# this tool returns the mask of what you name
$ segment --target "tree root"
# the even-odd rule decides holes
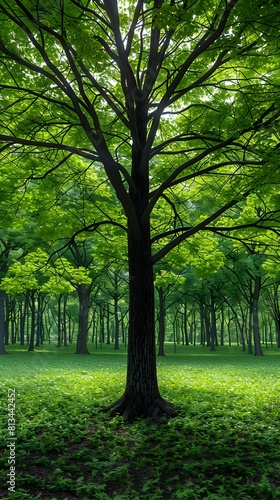
[[[140,399],[139,396],[134,397],[124,394],[120,399],[108,407],[102,409],[104,412],[108,413],[110,417],[117,415],[121,415],[123,419],[129,421],[140,417],[145,418],[150,418],[153,422],[160,423],[168,418],[176,416],[176,412],[172,404],[166,401],[159,396],[153,399],[149,398],[144,398]]]

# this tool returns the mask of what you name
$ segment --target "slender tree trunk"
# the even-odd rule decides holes
[[[261,344],[260,332],[259,323],[259,315],[258,311],[259,307],[259,299],[261,288],[261,276],[257,276],[254,281],[253,303],[252,306],[253,322],[254,342],[254,346],[255,350],[254,352],[256,356],[262,356],[263,354]]]
[[[245,313],[242,309],[241,312],[242,318],[242,322],[239,322],[240,324],[240,330],[242,346],[242,351],[245,352],[246,350],[246,344],[245,333],[244,333],[246,329],[246,311]],[[239,319],[237,320],[239,321]]]
[[[209,315],[207,310],[206,307],[204,312],[205,324],[205,331],[207,347],[211,347],[211,327]]]
[[[115,336],[114,350],[119,350],[119,326],[118,307],[118,296],[117,291],[114,296],[114,312]]]
[[[24,306],[22,302],[22,297],[20,300],[19,307],[19,320],[20,338],[20,345],[24,346],[24,331],[25,327],[26,309],[26,300],[24,300]]]
[[[279,296],[279,285],[277,284],[278,285],[274,285],[273,298],[273,304],[274,318],[276,330],[276,337],[277,347],[280,348],[280,314],[279,299],[278,294]]]
[[[253,354],[252,339],[253,321],[253,317],[252,302],[249,308],[249,312],[248,329],[248,354]]]
[[[230,347],[231,345],[231,323],[233,318],[229,316],[228,321],[228,341]]]
[[[87,347],[88,327],[89,305],[89,298],[87,289],[85,284],[78,285],[79,309],[79,314],[78,333],[76,349],[76,354],[90,354]]]
[[[20,345],[24,345],[24,339],[25,323],[27,312],[27,302],[24,296],[24,303],[22,303],[22,298],[21,296],[19,307],[19,331],[20,341]]]
[[[31,317],[31,326],[30,339],[28,351],[33,352],[35,347],[34,345],[35,343],[35,320],[36,316],[35,297],[35,292],[36,291],[32,290],[30,292],[30,297]]]
[[[71,345],[72,344],[74,329],[75,325],[75,321],[73,320],[71,315],[69,316],[68,327],[68,341]],[[72,328],[71,326],[72,324]]]
[[[277,343],[277,347],[280,348],[280,313],[275,319],[276,331]]]
[[[215,344],[216,344],[217,332],[216,318],[215,301],[213,294],[211,292],[210,303],[211,325],[210,328],[211,332],[210,345],[211,343],[210,350],[211,351],[216,351]]]
[[[193,317],[191,325],[191,340],[193,334],[193,345],[196,346],[196,337],[197,333],[196,328],[196,323],[197,313],[195,309],[194,307],[193,312]],[[192,344],[192,339],[191,342]]]
[[[0,355],[4,355],[8,354],[5,348],[4,342],[5,334],[5,292],[4,290],[0,290]]]
[[[183,328],[185,345],[188,346],[189,344],[188,326],[188,314],[187,301],[185,298],[184,304],[183,321]]]
[[[61,347],[61,307],[62,295],[61,293],[58,297],[57,308],[58,306],[57,313],[57,347]]]
[[[204,311],[203,302],[201,299],[199,304],[200,308],[200,323],[201,339],[200,341],[201,345],[205,346],[205,315]]]
[[[42,298],[39,294],[38,296],[37,305],[38,303],[37,312],[37,320],[36,339],[36,346],[39,346],[43,343],[42,336],[43,338],[42,333],[43,323],[42,319],[43,311],[43,296]]]
[[[66,315],[67,306],[68,294],[64,294],[63,307],[63,316],[62,323],[63,341],[63,345],[64,347],[68,347],[67,338],[67,313]]]
[[[158,344],[159,342],[158,356],[165,356],[164,348],[165,336],[165,320],[164,299],[164,295],[162,287],[157,288],[157,289],[159,297],[159,323]]]
[[[99,342],[100,344],[104,343],[105,331],[105,313],[102,307],[100,307],[100,327],[99,338]],[[109,323],[108,324],[109,326]]]
[[[106,313],[106,344],[109,345],[110,345],[111,341],[111,336],[110,319],[110,311],[109,304],[107,304]]]
[[[4,329],[5,345],[9,345],[9,332],[10,314],[10,307],[9,298],[7,294],[5,293],[4,299],[5,301],[5,305],[4,309],[6,312],[4,319]]]
[[[221,323],[221,331],[220,336],[221,342],[221,346],[224,346],[224,339],[225,323],[225,315],[224,308],[222,305],[221,312],[221,320],[220,325]]]

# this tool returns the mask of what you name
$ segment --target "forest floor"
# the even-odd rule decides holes
[[[41,347],[33,354],[13,345],[7,349],[11,353],[0,358],[0,416],[1,420],[0,497],[4,499],[61,500],[177,500],[181,499],[194,500],[257,500],[280,499],[280,350],[269,348],[263,357],[250,356],[236,347],[219,347],[215,353],[210,353],[208,348],[178,346],[176,355],[168,346],[166,358],[158,358],[158,373],[160,389],[163,396],[174,404],[178,412],[177,416],[159,425],[139,419],[127,424],[120,417],[109,418],[99,410],[117,399],[125,388],[126,356],[124,347],[115,352],[112,346],[107,346],[89,356],[75,355],[72,347],[67,348]],[[8,480],[15,452],[15,474],[16,484],[15,493],[8,491]],[[10,440],[13,425],[8,429],[8,411],[16,420],[15,433],[16,441]],[[15,411],[8,404],[11,400],[15,388]],[[15,449],[7,445],[15,442]]]

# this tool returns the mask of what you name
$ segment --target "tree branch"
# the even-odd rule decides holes
[[[217,219],[221,215],[228,210],[237,204],[241,200],[233,200],[225,205],[214,213],[195,226],[191,227],[168,243],[160,250],[155,254],[153,255],[152,259],[153,265],[161,259],[182,242],[189,237],[206,228],[208,224]],[[243,197],[247,197],[249,193],[244,193]]]

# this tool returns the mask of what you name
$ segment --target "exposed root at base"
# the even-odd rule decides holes
[[[146,399],[140,400],[124,395],[120,399],[108,407],[104,408],[103,411],[109,414],[110,418],[116,415],[121,415],[126,420],[132,420],[140,417],[145,418],[149,418],[156,423],[160,423],[168,418],[175,417],[177,414],[172,404],[166,401],[162,398],[158,397],[151,401]]]

